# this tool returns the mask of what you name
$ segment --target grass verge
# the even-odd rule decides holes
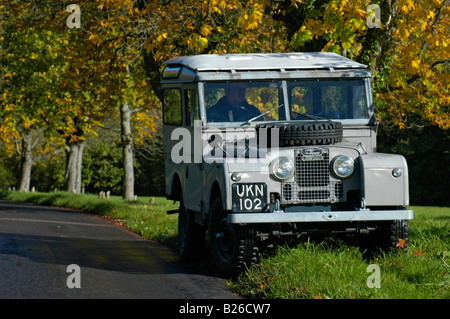
[[[261,259],[260,265],[245,272],[228,284],[235,292],[253,298],[279,298],[283,299],[320,298],[397,298],[401,299],[450,298],[450,278],[449,274],[450,252],[450,209],[443,207],[416,207],[412,207],[416,218],[409,222],[410,231],[408,252],[381,254],[369,260],[365,259],[359,249],[341,242],[303,242],[292,248],[278,247]],[[177,215],[167,215],[165,211],[177,208],[177,204],[157,196],[152,205],[149,197],[141,197],[137,202],[127,202],[119,197],[112,197],[108,200],[99,198],[95,195],[78,195],[61,192],[53,193],[29,193],[0,191],[0,198],[9,200],[30,202],[42,205],[79,209],[89,213],[111,217],[143,237],[161,242],[176,249],[177,235]],[[372,272],[367,269],[370,264],[378,264],[380,272],[380,288],[369,288],[367,282]]]
[[[422,207],[414,206],[415,219],[409,222],[410,234],[407,252],[401,251],[386,254],[382,253],[366,260],[358,248],[341,242],[327,242],[313,243],[308,241],[291,248],[279,247],[272,255],[262,259],[260,266],[251,269],[241,275],[232,285],[234,291],[247,296],[257,298],[280,298],[284,299],[315,298],[340,298],[353,299],[370,298],[393,299],[427,299],[450,298],[450,278],[449,274],[450,252],[450,240],[449,231],[450,209],[441,207]],[[374,272],[368,267],[372,264],[379,265],[380,281],[380,288],[370,288]]]

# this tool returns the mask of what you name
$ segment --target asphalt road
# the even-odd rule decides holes
[[[181,262],[176,252],[160,244],[142,238],[97,216],[82,213],[76,210],[52,208],[23,203],[0,201],[0,298],[24,299],[45,298],[59,299],[86,298],[104,299],[108,298],[144,298],[185,299],[240,298],[226,288],[225,280],[199,273],[193,267]]]

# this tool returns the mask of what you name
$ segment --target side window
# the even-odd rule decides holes
[[[199,118],[199,111],[198,102],[197,91],[193,89],[186,89],[188,90],[184,90],[186,107],[186,125],[191,126],[195,125],[194,124],[194,120],[198,120]]]
[[[182,112],[181,93],[180,89],[165,89],[163,92],[163,114],[164,124],[168,124],[181,125],[182,123]]]

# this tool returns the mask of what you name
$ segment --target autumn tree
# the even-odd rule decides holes
[[[426,0],[418,2],[411,0],[385,1],[356,1],[352,0],[310,1],[292,1],[272,2],[274,16],[289,27],[290,43],[295,50],[304,51],[331,51],[348,57],[369,65],[372,72],[379,119],[385,122],[392,123],[402,128],[412,124],[410,119],[414,116],[446,130],[449,126],[449,75],[448,71],[449,55],[448,43],[449,25],[449,5],[445,0]],[[301,24],[294,24],[287,12],[301,15]],[[376,6],[380,15],[380,26],[369,25],[374,19]]]
[[[420,123],[428,123],[444,129],[450,128],[450,73],[450,41],[448,37],[450,29],[450,10],[448,2],[444,0],[425,0],[420,2],[401,0],[392,4],[390,17],[394,20],[391,36],[392,46],[385,54],[390,55],[389,72],[389,79],[386,85],[382,88],[377,96],[381,105],[381,116],[402,128],[414,125],[414,118],[420,118]]]
[[[45,16],[36,11],[31,2],[24,2],[0,6],[2,13],[2,23],[0,37],[0,64],[2,68],[0,106],[0,138],[6,145],[14,143],[17,151],[21,157],[21,173],[19,189],[27,192],[30,188],[30,181],[31,169],[34,161],[33,156],[33,148],[37,143],[45,124],[43,119],[49,96],[54,84],[52,80],[59,74],[57,48],[62,45],[56,34],[42,27],[42,23]]]
[[[52,28],[60,31],[64,44],[59,53],[65,57],[63,63],[65,67],[56,84],[57,89],[53,99],[54,110],[51,115],[53,125],[49,123],[52,130],[58,133],[58,138],[65,141],[67,157],[64,184],[65,191],[80,193],[82,184],[81,171],[84,147],[87,139],[94,137],[96,133],[95,128],[101,125],[103,119],[113,114],[113,108],[104,98],[107,94],[108,88],[102,83],[105,70],[102,63],[106,57],[102,56],[102,49],[92,36],[92,29],[98,25],[92,21],[96,11],[86,5],[83,11],[83,28],[76,28],[70,29],[66,22],[70,17],[71,12],[67,13],[65,8],[60,8],[56,13]]]
[[[7,141],[13,141],[37,124],[45,125],[47,138],[56,143],[65,144],[67,155],[65,190],[79,193],[81,186],[81,171],[83,150],[86,140],[95,135],[95,128],[101,125],[102,119],[120,114],[122,118],[122,137],[124,164],[124,186],[126,199],[133,199],[133,143],[132,124],[140,125],[138,140],[151,133],[154,119],[147,111],[153,107],[152,98],[146,90],[147,83],[140,63],[142,48],[146,39],[142,26],[145,10],[139,10],[134,1],[122,0],[104,1],[79,1],[76,6],[83,23],[72,30],[68,22],[72,13],[69,9],[75,6],[57,2],[35,2],[31,1],[15,2],[0,6],[3,19],[1,23],[2,57],[2,118],[6,119],[1,131]]]
[[[70,32],[69,42],[65,49],[66,61],[68,67],[66,74],[58,84],[60,91],[65,93],[58,100],[72,100],[71,115],[68,120],[72,120],[74,130],[63,135],[67,140],[68,145],[78,148],[78,158],[83,146],[83,141],[92,133],[95,127],[101,125],[102,118],[106,116],[120,116],[124,168],[123,185],[124,199],[134,200],[134,168],[133,149],[134,141],[133,120],[140,125],[138,137],[152,132],[154,118],[147,113],[153,108],[152,99],[147,89],[148,84],[141,66],[141,52],[146,39],[143,29],[145,10],[137,7],[134,1],[128,0],[111,0],[109,1],[78,1],[81,14],[81,28]],[[59,20],[67,19],[67,14],[60,12],[58,16]]]
[[[154,4],[148,3],[145,7],[133,0],[122,0],[120,1],[97,1],[97,7],[103,14],[104,18],[96,33],[92,33],[91,37],[98,40],[103,48],[102,54],[111,56],[109,65],[105,64],[108,68],[106,77],[104,81],[115,94],[110,99],[111,103],[119,108],[120,114],[122,148],[124,173],[123,178],[123,198],[129,200],[134,200],[134,157],[133,153],[135,140],[142,141],[142,136],[151,134],[155,125],[152,110],[156,106],[149,90],[149,83],[142,68],[143,48],[147,40],[147,34],[143,31],[147,22],[146,15],[154,8]]]

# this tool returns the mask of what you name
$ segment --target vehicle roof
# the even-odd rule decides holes
[[[192,56],[178,56],[164,62],[166,66],[184,66],[196,72],[213,71],[243,71],[247,70],[251,71],[260,70],[278,70],[282,69],[287,70],[304,70],[327,69],[364,69],[368,66],[356,62],[334,53],[328,52],[310,52],[306,53],[268,53],[246,54],[208,54]]]

